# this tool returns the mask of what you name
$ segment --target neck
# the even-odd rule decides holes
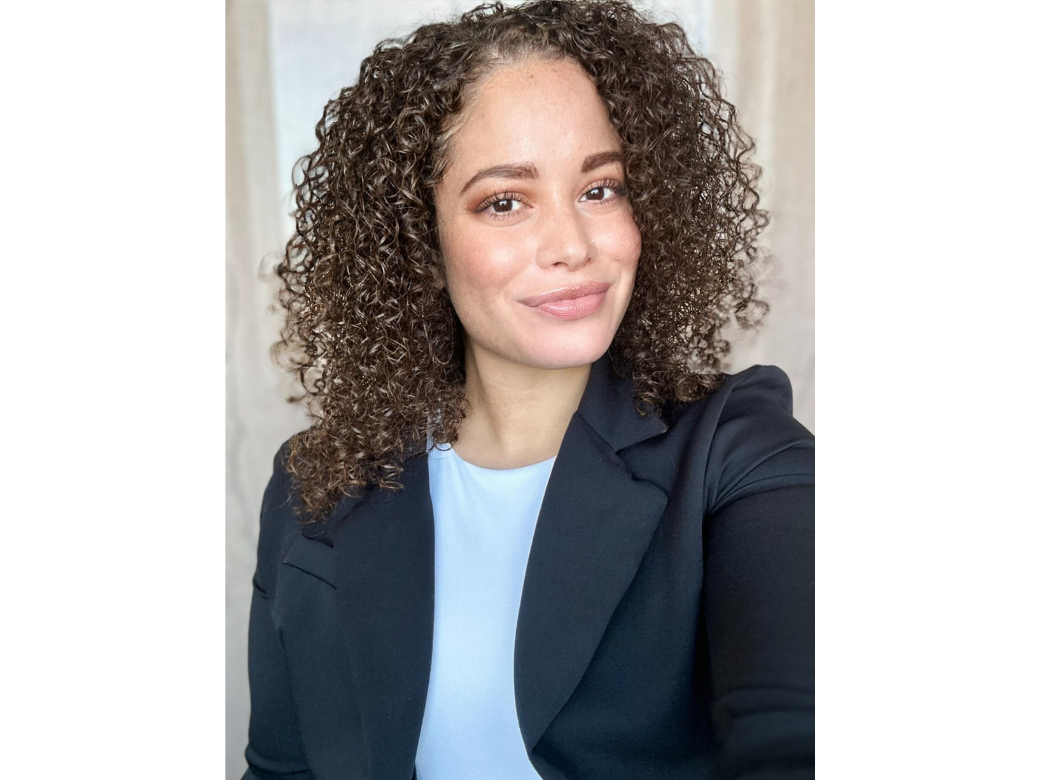
[[[454,449],[465,460],[481,467],[497,469],[516,468],[545,460],[556,455],[572,416],[579,404],[590,373],[590,365],[561,369],[543,369],[520,365],[483,352],[476,354],[467,344],[466,353],[466,397],[468,404],[466,415],[460,426]]]

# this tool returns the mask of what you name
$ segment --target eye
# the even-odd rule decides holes
[[[519,202],[514,199],[508,198],[503,198],[492,203],[490,207],[494,213],[507,213],[515,210]]]
[[[512,192],[496,193],[483,200],[473,211],[478,214],[485,214],[495,219],[507,219],[519,211],[526,205],[519,194]]]
[[[586,191],[581,197],[581,201],[604,202],[627,196],[627,188],[619,182],[612,181],[598,184]]]

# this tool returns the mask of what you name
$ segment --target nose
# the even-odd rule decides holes
[[[575,270],[593,258],[595,247],[588,229],[590,227],[572,203],[564,203],[546,209],[540,222],[540,238],[537,260],[539,267],[548,268],[556,265],[567,266]]]

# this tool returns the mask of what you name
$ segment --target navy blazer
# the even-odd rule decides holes
[[[753,777],[757,779],[812,777],[814,760],[814,438],[791,415],[791,384],[778,368],[757,366],[732,376],[710,396],[665,415],[640,416],[634,408],[631,382],[616,377],[605,357],[595,363],[578,409],[571,419],[547,485],[527,564],[516,631],[514,669],[518,721],[530,761],[546,779]],[[401,780],[412,778],[431,665],[434,597],[434,522],[425,453],[406,461],[400,492],[375,490],[340,502],[326,523],[299,528],[291,486],[283,467],[284,447],[264,496],[249,634],[249,669],[252,703],[246,780],[285,778]]]

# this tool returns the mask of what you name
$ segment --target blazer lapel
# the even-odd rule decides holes
[[[354,680],[356,696],[368,748],[371,778],[411,778],[425,704],[431,664],[434,596],[434,543],[433,512],[430,498],[427,455],[423,454],[410,461],[401,476],[402,491],[373,491],[359,502],[352,502],[331,532],[336,565],[337,599]]]
[[[616,454],[619,450],[667,430],[658,416],[641,417],[635,410],[630,384],[614,377],[606,355],[593,366],[583,399],[567,430],[548,483],[532,543],[522,594],[516,634],[514,670],[518,719],[526,747],[530,752],[552,720],[570,697],[584,673],[621,598],[629,586],[650,543],[667,503],[667,494],[658,487],[631,474]]]

